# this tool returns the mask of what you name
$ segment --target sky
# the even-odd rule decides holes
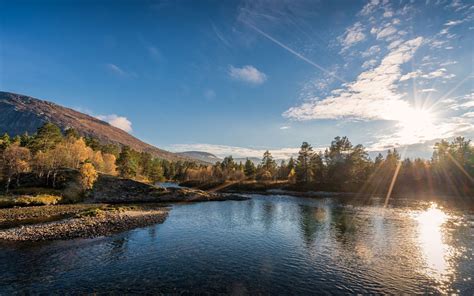
[[[286,158],[295,153],[303,141],[308,141],[316,150],[326,148],[335,136],[346,136],[355,144],[363,144],[372,154],[396,147],[407,156],[430,158],[434,142],[461,135],[474,140],[474,33],[474,6],[471,1],[453,0],[388,1],[384,0],[355,1],[308,1],[288,0],[259,1],[10,1],[0,0],[0,89],[51,101],[89,114],[110,123],[155,146],[173,151],[200,150],[222,157],[231,154],[235,157],[261,156],[267,148],[278,158]]]

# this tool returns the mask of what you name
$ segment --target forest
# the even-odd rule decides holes
[[[46,123],[32,135],[24,134],[20,136],[10,137],[7,133],[0,137],[0,178],[5,184],[5,192],[13,184],[19,186],[20,174],[29,172],[46,177],[54,187],[56,173],[60,170],[66,168],[79,170],[84,176],[84,188],[91,188],[99,173],[113,175],[149,183],[154,183],[167,180],[181,182],[190,181],[194,184],[221,184],[227,182],[253,181],[284,184],[292,190],[351,192],[378,194],[390,192],[436,192],[457,195],[473,194],[474,150],[470,140],[458,136],[451,142],[443,140],[435,144],[431,160],[402,158],[400,152],[395,149],[388,150],[385,156],[380,153],[372,160],[363,144],[353,145],[347,137],[336,137],[325,151],[314,151],[309,143],[303,142],[297,157],[277,163],[268,150],[264,153],[260,164],[256,165],[248,159],[245,163],[236,163],[231,155],[213,165],[184,160],[172,161],[155,158],[149,153],[136,151],[129,147],[110,144],[102,144],[95,138],[82,137],[73,129],[67,129],[63,132],[54,124]]]

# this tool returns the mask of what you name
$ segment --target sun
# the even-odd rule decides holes
[[[438,133],[435,123],[435,116],[430,110],[424,109],[412,108],[404,110],[402,114],[398,114],[398,121],[397,128],[399,129],[397,133],[402,143],[417,143],[421,141],[435,138]]]

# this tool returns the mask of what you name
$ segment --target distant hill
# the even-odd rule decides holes
[[[188,151],[184,152],[180,152],[176,154],[188,157],[189,157],[200,160],[204,162],[211,163],[215,163],[218,161],[222,161],[223,159],[211,153],[202,151]],[[255,157],[248,157],[248,159],[254,163],[256,165],[260,164],[261,162],[261,158]],[[242,157],[238,158],[234,158],[234,162],[238,163],[242,162],[244,165],[247,159],[246,157]]]
[[[205,162],[214,164],[215,163],[218,161],[222,161],[222,159],[218,157],[213,154],[207,152],[197,151],[186,151],[184,152],[175,153],[182,156],[188,157],[199,160]]]
[[[6,92],[0,92],[0,134],[7,133],[11,135],[20,135],[26,132],[30,134],[35,133],[37,129],[45,123],[50,122],[60,127],[63,131],[68,128],[73,128],[77,130],[80,135],[97,138],[101,143],[110,143],[122,146],[126,145],[140,152],[147,152],[156,157],[169,160],[189,159],[190,158],[157,148],[136,138],[124,131],[96,118],[62,106],[46,101],[23,95]]]
[[[251,161],[256,165],[260,164],[262,160],[261,158],[255,157],[249,157],[247,158]],[[244,165],[247,159],[246,157],[243,158],[236,158],[233,160],[237,163],[238,163],[242,162]]]

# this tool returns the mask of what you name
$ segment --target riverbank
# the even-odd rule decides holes
[[[293,184],[286,181],[230,181],[222,182],[202,183],[194,181],[180,182],[180,186],[188,186],[197,190],[207,190],[210,192],[224,194],[233,194],[237,195],[244,194],[275,195],[287,195],[301,197],[315,198],[338,197],[356,198],[361,197],[367,198],[374,197],[385,198],[388,194],[382,190],[376,192],[368,191],[364,189],[356,189],[352,192],[348,191],[327,190],[319,188],[310,184]],[[458,199],[462,199],[467,201],[474,202],[474,194],[470,195],[465,195],[461,194],[455,195],[442,192],[436,192],[432,190],[418,190],[415,189],[406,191],[395,191],[391,193],[390,198],[404,198],[422,200],[435,200]]]
[[[130,206],[111,206],[103,204],[99,205],[81,204],[83,205],[44,206],[7,209],[0,210],[0,225],[8,228],[0,230],[0,240],[9,241],[30,241],[61,240],[79,238],[91,238],[109,235],[120,232],[150,225],[164,222],[169,212],[169,208],[158,205]]]

